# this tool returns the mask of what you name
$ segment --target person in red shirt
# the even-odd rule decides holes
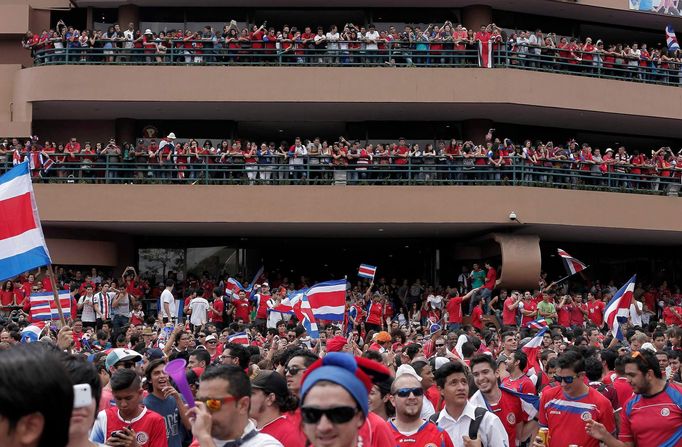
[[[557,315],[558,324],[565,328],[569,328],[571,325],[571,315],[573,311],[573,301],[570,295],[564,295],[561,299],[556,305]]]
[[[679,446],[681,442],[680,431],[682,424],[682,387],[675,383],[667,383],[654,355],[645,351],[633,352],[630,357],[624,359],[625,367],[625,372],[635,391],[635,397],[628,402],[620,412],[620,432],[617,440],[612,434],[612,430],[604,424],[596,421],[586,421],[586,433],[610,447]]]
[[[405,138],[400,137],[398,146],[394,150],[392,154],[393,162],[396,166],[397,164],[396,169],[402,171],[397,173],[397,178],[406,178],[409,174],[408,172],[404,172],[405,170],[405,165],[408,165],[409,159],[410,149],[406,142]]]
[[[496,285],[497,276],[496,269],[494,269],[490,262],[485,261],[484,266],[486,270],[485,282],[478,295],[477,298],[483,300],[485,304],[484,308],[486,313],[490,312],[489,311],[489,304],[492,294],[492,292]]]
[[[470,402],[477,406],[481,406],[487,408],[500,419],[507,433],[509,441],[509,446],[517,446],[517,440],[526,441],[538,427],[532,416],[523,411],[520,399],[507,391],[503,391],[499,385],[499,375],[495,361],[490,355],[481,354],[472,358],[470,364],[474,383],[479,389],[471,398]]]
[[[540,426],[549,428],[549,440],[548,447],[563,447],[573,444],[586,447],[599,447],[599,442],[587,434],[585,427],[588,421],[595,421],[603,425],[609,433],[615,432],[615,421],[613,409],[609,400],[596,390],[588,386],[585,382],[585,362],[582,356],[576,352],[570,351],[563,354],[557,359],[558,365],[558,371],[555,378],[561,385],[550,388],[545,388],[541,396],[538,417]]]
[[[528,359],[526,354],[522,350],[517,350],[507,360],[506,364],[509,375],[503,379],[502,384],[508,388],[521,393],[532,394],[536,394],[536,389],[534,384],[530,378],[524,373],[528,364]]]
[[[215,293],[220,289],[216,289],[212,291],[212,299],[210,305],[208,318],[211,323],[215,325],[218,331],[221,331],[223,328],[224,322],[223,318],[224,304],[222,297]]]
[[[423,393],[421,385],[417,378],[408,374],[403,374],[394,380],[389,398],[395,408],[396,416],[388,420],[389,425],[394,435],[397,446],[424,446],[453,447],[453,443],[448,433],[433,423],[420,417],[423,405]]]
[[[474,307],[471,313],[471,325],[480,331],[482,331],[483,327],[482,317],[483,315],[483,301],[479,301]]]
[[[250,312],[251,306],[249,301],[244,291],[239,291],[239,297],[232,302],[233,310],[233,317],[235,321],[242,320],[244,324],[250,324]]]
[[[366,315],[365,326],[366,331],[381,331],[384,323],[384,307],[382,301],[382,295],[377,291],[372,297],[366,309],[365,314]]]
[[[521,326],[524,327],[531,321],[536,320],[537,310],[537,302],[533,298],[530,292],[525,290],[523,300],[519,306],[521,310],[522,318],[521,322]]]
[[[293,411],[297,408],[297,399],[288,391],[286,379],[277,372],[270,370],[261,370],[251,383],[251,403],[248,415],[256,422],[256,428],[262,433],[270,435],[286,446],[297,447],[305,447],[307,439],[299,427],[295,426],[291,420],[285,417],[286,413]]]
[[[7,314],[12,310],[8,307],[16,304],[16,301],[14,288],[14,284],[12,280],[7,280],[0,291],[0,311]]]
[[[588,300],[587,305],[588,317],[591,322],[598,328],[602,328],[604,321],[604,313],[605,305],[603,301],[597,300],[594,294],[588,291]]]
[[[520,302],[521,302],[521,297],[520,293],[516,291],[512,291],[511,295],[506,298],[503,303],[503,312],[502,310],[503,318],[503,326],[517,326],[517,321],[516,319]]]
[[[472,297],[479,289],[478,288],[470,290],[465,296],[457,296],[457,290],[455,289],[451,290],[449,294],[449,299],[445,307],[448,316],[447,318],[448,330],[453,331],[459,330],[462,324],[463,319],[462,312],[462,303]]]
[[[140,379],[134,369],[124,368],[115,371],[111,378],[110,383],[116,406],[99,412],[91,433],[91,441],[102,444],[115,445],[130,445],[135,443],[145,447],[168,447],[168,442],[164,418],[159,414],[147,409],[143,404],[143,392]]]

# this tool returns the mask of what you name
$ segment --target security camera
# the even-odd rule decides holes
[[[517,219],[517,216],[515,212],[513,210],[509,215],[509,220],[514,221],[518,220]]]

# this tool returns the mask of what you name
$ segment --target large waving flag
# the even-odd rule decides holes
[[[229,277],[225,284],[226,289],[226,293],[232,299],[238,298],[239,292],[245,289],[240,282],[234,278]]]
[[[543,336],[549,329],[545,327],[537,332],[535,336],[529,341],[521,347],[522,351],[527,355],[528,360],[526,369],[525,373],[530,371],[533,375],[537,373],[541,370],[538,362],[539,356],[538,354],[542,348]]]
[[[303,318],[301,320],[303,326],[310,337],[314,339],[319,339],[319,331],[316,322],[315,314],[312,308],[307,296],[304,294],[301,299],[300,304],[300,312]]]
[[[46,325],[44,322],[36,322],[25,327],[21,332],[21,343],[31,343],[38,342],[44,329]]]
[[[501,391],[519,399],[522,409],[528,416],[528,420],[533,419],[537,414],[539,409],[540,397],[532,394],[521,393],[506,387],[500,386]],[[478,390],[470,399],[471,403],[477,406],[488,408],[488,410],[492,412],[493,410],[486,400],[482,393]]]
[[[346,280],[333,280],[316,284],[309,288],[305,294],[316,318],[323,320],[343,321],[345,313],[346,285]]]
[[[676,36],[674,29],[671,25],[667,25],[665,29],[667,47],[669,52],[673,52],[680,49]]]
[[[43,293],[33,293],[30,297],[30,316],[33,321],[60,320],[56,304],[52,292],[45,292]],[[72,315],[70,313],[71,307],[71,299],[69,291],[60,291],[58,295],[63,313],[64,318],[68,318]]]
[[[620,323],[626,321],[630,314],[630,307],[633,297],[636,279],[636,275],[633,275],[617,292],[606,306],[604,314],[604,319],[610,329],[611,329],[613,336],[619,340],[625,339],[620,328]]]
[[[558,254],[562,259],[566,268],[568,275],[573,275],[587,268],[585,264],[573,257],[563,250],[559,248],[557,250]]]
[[[232,343],[239,344],[249,345],[249,339],[248,335],[244,332],[239,332],[231,335],[227,338],[228,343]]]
[[[252,280],[249,284],[248,288],[245,289],[249,294],[250,301],[260,288],[255,287],[256,283],[257,284],[264,272],[264,266],[261,266],[254,276]]]
[[[0,177],[0,280],[11,278],[34,268],[50,264],[51,261],[42,230],[33,191],[28,162],[24,162],[18,165]]]

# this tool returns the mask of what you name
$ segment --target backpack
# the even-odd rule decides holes
[[[470,423],[468,437],[473,440],[477,438],[479,429],[483,419],[488,410],[482,407],[475,407],[475,416],[474,420]],[[435,412],[428,420],[436,425],[441,412]]]

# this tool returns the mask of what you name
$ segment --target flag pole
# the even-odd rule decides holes
[[[585,268],[575,273],[573,273],[562,278],[554,282],[555,284],[556,285],[564,281],[572,276],[581,272],[588,268],[590,266],[585,266]]]
[[[55,301],[60,321],[62,327],[67,326],[65,321],[61,304],[59,297],[59,293],[56,282],[53,269],[51,264],[48,264],[47,267],[48,275],[49,275],[52,287],[53,297]]]

